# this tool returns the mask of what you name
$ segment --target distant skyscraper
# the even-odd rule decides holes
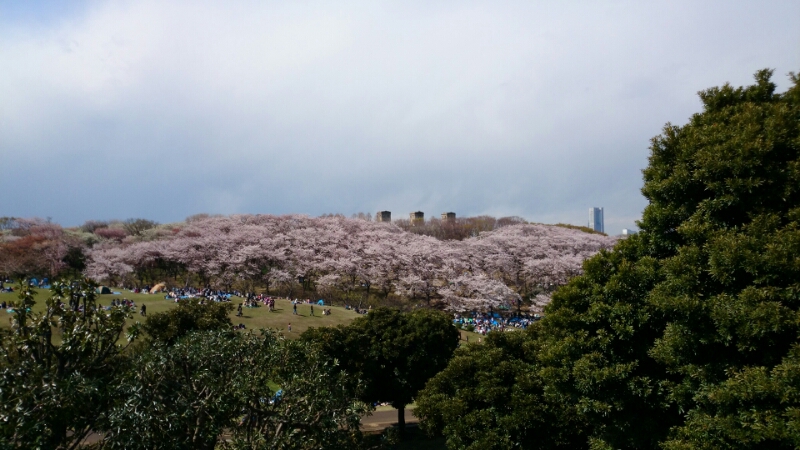
[[[590,209],[590,226],[594,231],[603,232],[604,234],[604,211],[602,207],[600,208],[595,207]]]

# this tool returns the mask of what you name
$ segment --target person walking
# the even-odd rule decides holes
[[[142,316],[146,316],[146,304],[142,304],[142,305],[140,313]]]
[[[293,314],[296,315],[297,315],[297,303],[295,302],[293,302]]]
[[[290,322],[288,325],[288,332],[291,332],[292,331],[292,327]]]
[[[313,304],[311,304],[310,307],[310,315],[313,316],[314,316],[314,311]]]
[[[238,307],[237,308],[237,316],[243,316],[243,312],[242,303],[239,303]]]

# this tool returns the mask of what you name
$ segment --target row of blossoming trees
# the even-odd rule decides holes
[[[84,269],[81,256],[82,252],[72,250],[82,248],[85,244],[79,239],[72,235],[66,234],[60,225],[39,219],[26,219],[6,217],[0,217],[0,278],[11,277],[54,277],[68,270],[79,271]]]
[[[336,217],[311,218],[306,216],[235,215],[227,217],[201,217],[152,235],[149,240],[107,240],[96,245],[89,253],[87,275],[111,283],[155,283],[169,277],[175,283],[186,284],[195,282],[227,289],[238,287],[251,291],[260,286],[270,292],[299,294],[299,288],[329,298],[354,300],[375,296],[386,297],[393,295],[429,302],[440,301],[452,308],[515,304],[518,300],[531,299],[536,306],[546,303],[552,290],[580,272],[582,262],[592,255],[613,245],[613,238],[560,227],[528,224],[508,226],[467,239],[447,241],[404,231],[394,225]]]

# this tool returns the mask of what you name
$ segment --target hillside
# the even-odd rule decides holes
[[[205,284],[251,291],[279,292],[292,296],[304,293],[327,299],[355,302],[371,298],[384,299],[395,296],[453,309],[466,309],[490,306],[511,307],[524,299],[532,302],[535,311],[546,302],[552,290],[580,272],[582,261],[601,250],[614,246],[614,238],[556,226],[524,224],[512,225],[462,240],[444,240],[405,231],[395,225],[338,217],[311,218],[304,216],[235,215],[226,217],[202,217],[180,224],[158,227],[138,236],[127,236],[121,239],[102,239],[88,253],[86,273],[93,278],[117,285],[145,285],[167,280],[175,284]]]

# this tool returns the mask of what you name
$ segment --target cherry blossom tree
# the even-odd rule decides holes
[[[374,292],[385,297],[393,294],[430,303],[441,300],[450,308],[467,308],[501,304],[510,305],[528,299],[541,303],[553,289],[581,272],[582,261],[601,250],[614,246],[615,238],[562,227],[520,223],[516,220],[501,221],[506,225],[462,240],[446,240],[406,231],[395,225],[333,215],[316,218],[305,216],[234,215],[230,216],[196,217],[185,223],[162,228],[149,238],[106,239],[90,251],[87,274],[97,279],[117,280],[132,275],[142,280],[185,271],[204,283],[229,288],[235,284],[252,288],[256,286],[293,292],[302,278],[302,287],[333,298],[366,299]],[[482,217],[476,224],[485,227],[496,224]]]
[[[7,229],[0,234],[0,276],[47,276],[54,278],[66,266],[64,259],[69,249],[69,239],[60,225],[40,219],[26,219],[16,218],[6,224]]]

